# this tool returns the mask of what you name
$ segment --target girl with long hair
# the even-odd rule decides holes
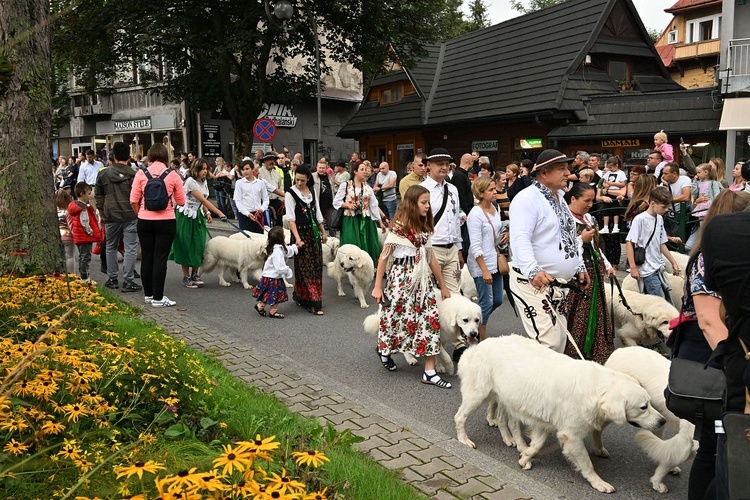
[[[382,305],[377,349],[383,366],[390,371],[396,371],[396,365],[390,356],[394,352],[408,352],[417,357],[425,356],[425,370],[421,378],[422,383],[450,389],[451,384],[441,378],[435,371],[435,357],[441,349],[440,336],[440,326],[431,273],[437,280],[443,299],[450,297],[438,264],[431,251],[428,241],[434,230],[433,216],[430,207],[430,192],[418,184],[408,189],[394,216],[389,233],[378,261],[372,297]],[[387,271],[387,281],[383,287],[383,277]]]
[[[192,165],[189,170],[183,186],[186,199],[184,204],[176,207],[175,213],[176,221],[176,234],[170,250],[169,258],[182,266],[183,284],[186,288],[194,289],[204,284],[198,273],[198,269],[202,263],[208,233],[206,223],[212,223],[211,213],[224,220],[226,216],[207,199],[209,192],[206,178],[209,172],[209,163],[203,158],[198,158]]]
[[[268,316],[272,318],[283,319],[284,315],[277,312],[279,304],[288,301],[288,296],[284,278],[290,279],[294,274],[285,261],[298,253],[298,248],[304,246],[304,242],[300,241],[295,245],[286,246],[284,232],[282,226],[275,226],[269,232],[265,252],[267,256],[263,269],[261,279],[252,294],[258,300],[254,308],[261,316]],[[268,304],[269,310],[264,309]]]

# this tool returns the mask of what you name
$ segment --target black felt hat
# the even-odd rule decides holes
[[[431,151],[427,157],[427,161],[445,161],[452,162],[453,159],[447,150],[443,148],[435,148]]]
[[[278,156],[272,151],[270,151],[266,153],[265,154],[262,158],[263,161],[271,159],[276,160],[278,159]]]
[[[546,149],[538,157],[529,175],[534,176],[542,169],[560,163],[571,163],[575,158],[569,158],[560,151],[552,149]]]

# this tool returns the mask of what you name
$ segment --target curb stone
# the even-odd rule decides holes
[[[204,324],[186,312],[173,309],[143,308],[142,301],[117,293],[121,299],[143,309],[142,316],[160,325],[168,333],[193,348],[215,357],[236,377],[279,399],[292,411],[307,417],[318,418],[323,424],[330,422],[339,432],[348,429],[365,440],[355,446],[387,468],[397,472],[402,480],[430,498],[441,499],[513,500],[561,498],[558,493],[503,463],[467,447],[456,440],[388,407],[380,402],[359,393],[344,384],[326,378],[280,353],[258,347],[241,344]]]

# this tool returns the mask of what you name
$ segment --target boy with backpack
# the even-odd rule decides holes
[[[89,203],[92,196],[92,187],[84,182],[78,182],[73,189],[78,200],[71,201],[67,209],[67,222],[72,234],[73,240],[79,252],[79,275],[84,282],[90,282],[89,271],[93,244],[102,241],[101,231],[96,216],[94,208]]]
[[[663,216],[669,209],[671,201],[671,194],[665,187],[656,187],[649,193],[649,206],[647,210],[634,218],[629,232],[626,239],[626,250],[631,276],[637,280],[642,293],[653,295],[665,298],[664,285],[670,290],[668,278],[666,275],[664,257],[668,259],[673,267],[675,275],[680,275],[680,270],[666,245],[668,238],[664,227]]]
[[[164,295],[164,284],[166,277],[168,256],[176,233],[175,206],[184,205],[186,201],[182,180],[178,173],[167,167],[168,159],[168,150],[163,144],[156,143],[148,151],[149,167],[144,167],[136,173],[130,195],[130,203],[137,216],[137,231],[142,250],[141,275],[145,301],[155,307],[170,307],[177,304]]]

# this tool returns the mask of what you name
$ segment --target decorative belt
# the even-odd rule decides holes
[[[434,244],[433,242],[432,246],[435,247],[449,249],[453,247],[454,245],[454,243],[444,244]]]
[[[393,264],[395,265],[399,265],[412,264],[416,261],[414,256],[408,256],[406,257],[398,258],[394,258],[393,260]]]

